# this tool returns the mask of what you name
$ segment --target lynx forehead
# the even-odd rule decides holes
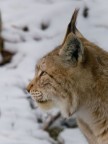
[[[42,109],[50,109],[54,107],[58,107],[63,115],[66,117],[68,117],[75,113],[78,124],[81,130],[84,134],[90,144],[108,144],[108,53],[86,39],[79,31],[76,27],[76,21],[78,10],[75,10],[70,22],[68,25],[66,34],[62,44],[49,53],[39,60],[36,67],[36,73],[34,78],[29,84],[27,88],[28,92],[30,92],[32,97],[38,104]]]

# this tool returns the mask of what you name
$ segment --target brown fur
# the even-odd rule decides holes
[[[7,50],[5,50],[4,45],[4,38],[2,36],[3,25],[2,20],[1,11],[0,14],[0,57],[2,57],[2,60],[0,60],[0,66],[1,66],[11,61],[12,57],[14,53],[11,52]]]
[[[2,31],[2,24],[1,11],[0,14],[0,53],[4,52],[3,51],[4,43],[3,44],[3,39],[1,35]]]
[[[77,11],[75,11],[71,20],[70,24],[68,25],[68,29],[64,40],[62,44],[54,50],[42,58],[38,63],[36,69],[36,74],[34,78],[30,83],[27,88],[27,89],[31,94],[40,107],[49,109],[52,107],[59,107],[64,116],[68,117],[75,113],[79,127],[86,137],[89,143],[90,144],[108,144],[108,53],[103,50],[94,44],[90,42],[85,38],[82,35],[77,29],[75,25],[77,15]]]

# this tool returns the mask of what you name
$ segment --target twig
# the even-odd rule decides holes
[[[49,117],[49,119],[47,121],[47,123],[46,121],[43,127],[43,130],[47,130],[57,119],[61,116],[61,113],[59,111],[56,115]]]

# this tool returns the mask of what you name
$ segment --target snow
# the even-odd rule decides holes
[[[75,128],[77,129],[67,129],[62,132],[59,136],[59,138],[58,138],[60,143],[69,144],[87,144],[87,142],[83,136],[79,129]]]
[[[47,115],[36,107],[36,109],[32,109],[29,102],[28,97],[29,97],[25,90],[28,83],[35,74],[35,66],[38,59],[54,48],[62,42],[66,29],[68,23],[75,8],[80,7],[80,12],[78,18],[78,27],[83,35],[89,39],[102,47],[106,50],[108,50],[107,44],[108,36],[108,1],[97,0],[93,1],[85,0],[80,1],[74,0],[12,0],[0,0],[0,7],[2,15],[3,21],[3,30],[2,35],[5,40],[5,49],[15,53],[14,57],[10,63],[0,68],[0,131],[0,144],[52,144],[56,142],[48,135],[48,133],[41,129],[40,125],[37,120],[39,116],[44,117]],[[80,129],[66,129],[60,134],[59,139],[66,144],[85,144],[87,143],[85,139],[79,130]],[[90,8],[89,15],[87,19],[83,18],[82,11],[85,5]],[[42,24],[46,25],[46,29],[42,31]],[[28,27],[28,31],[21,30],[25,27]],[[0,54],[0,61],[2,58]]]

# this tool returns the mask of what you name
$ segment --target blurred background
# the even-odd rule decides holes
[[[66,120],[61,115],[58,109],[51,110],[46,113],[40,110],[37,106],[33,101],[30,96],[26,91],[26,87],[29,82],[33,77],[35,73],[35,66],[38,59],[53,49],[61,43],[65,34],[67,26],[69,22],[73,12],[76,8],[80,8],[79,14],[77,22],[77,27],[84,36],[89,40],[93,42],[101,47],[106,50],[108,50],[108,0],[46,0],[0,0],[1,21],[0,24],[0,144],[88,144],[78,128],[74,117]]]

